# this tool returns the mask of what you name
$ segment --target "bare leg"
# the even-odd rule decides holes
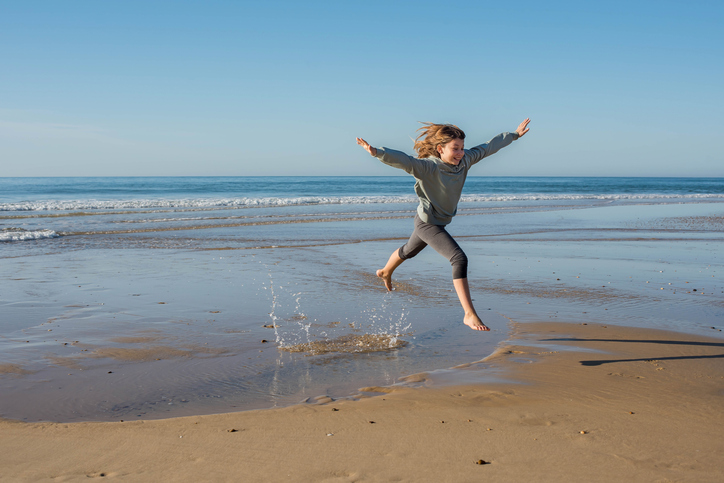
[[[397,249],[391,255],[387,263],[384,268],[376,271],[376,275],[382,279],[388,291],[392,291],[391,277],[394,271],[404,260],[399,257]]]
[[[455,289],[465,313],[464,319],[464,323],[474,330],[488,331],[490,330],[479,318],[473,306],[469,288],[468,279],[466,278],[462,278],[460,279],[454,279],[453,282]]]

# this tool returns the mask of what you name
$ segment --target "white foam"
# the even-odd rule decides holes
[[[397,203],[417,203],[417,197],[413,195],[398,196],[377,195],[373,196],[354,196],[326,197],[308,196],[302,197],[214,198],[107,200],[51,200],[10,203],[0,203],[0,211],[67,211],[90,210],[145,209],[162,208],[166,209],[181,208],[225,208],[268,207],[341,204],[346,205]],[[653,193],[639,194],[550,194],[524,193],[526,194],[475,194],[462,196],[461,202],[559,201],[593,200],[668,200],[679,199],[683,201],[708,200],[724,200],[724,194],[659,194]]]
[[[612,201],[621,200],[669,200],[680,199],[683,201],[703,200],[708,199],[720,199],[724,200],[724,194],[689,194],[685,195],[679,194],[542,194],[529,193],[525,194],[475,195],[466,195],[461,197],[461,201],[468,202],[511,201],[562,201],[595,200],[608,200]]]
[[[0,231],[0,242],[8,242],[23,241],[55,238],[61,236],[52,230],[47,230],[30,231],[19,229],[8,229]]]
[[[416,202],[417,198],[413,195],[407,196],[357,196],[335,197],[297,197],[283,198],[279,197],[241,198],[176,199],[101,200],[81,200],[39,201],[0,204],[0,211],[68,211],[85,210],[167,208],[219,208],[279,206],[293,206],[331,204],[405,203]]]

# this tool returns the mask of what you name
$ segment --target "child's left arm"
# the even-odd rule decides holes
[[[474,165],[482,159],[495,153],[501,149],[509,145],[515,140],[526,134],[529,130],[528,125],[531,119],[527,118],[519,125],[514,133],[502,133],[492,139],[488,142],[474,147],[469,150],[466,150],[466,157],[470,155],[470,166]]]
[[[530,118],[526,118],[518,127],[516,130],[516,134],[520,137],[521,137],[529,131],[529,127],[528,129],[527,127],[530,122]]]

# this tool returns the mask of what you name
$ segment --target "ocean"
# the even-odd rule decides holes
[[[461,323],[462,313],[451,284],[449,263],[430,249],[402,265],[395,275],[395,291],[388,293],[373,274],[409,236],[417,203],[411,177],[89,177],[85,178],[0,178],[0,257],[3,274],[0,299],[0,416],[18,419],[66,421],[156,418],[270,407],[333,397],[367,397],[380,385],[401,384],[424,385],[496,376],[479,362],[509,336],[514,323],[547,320],[602,322],[718,335],[724,310],[721,251],[724,229],[724,178],[620,178],[468,177],[456,218],[449,228],[470,258],[470,282],[477,311],[493,331],[475,335]]]
[[[414,181],[408,177],[131,177],[87,178],[0,178],[0,242],[14,242],[67,236],[120,235],[135,233],[160,233],[179,230],[210,229],[233,225],[289,223],[330,219],[341,220],[369,216],[376,217],[395,216],[417,202],[412,189]],[[579,206],[589,206],[602,203],[724,201],[724,178],[552,178],[530,177],[468,177],[460,207],[483,210],[557,203]],[[201,244],[204,237],[200,231],[196,237]]]

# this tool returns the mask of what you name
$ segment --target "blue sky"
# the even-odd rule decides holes
[[[529,135],[473,170],[472,175],[610,176],[724,176],[721,140],[724,126],[724,7],[721,2],[646,1],[570,2],[309,1],[305,2],[271,1],[14,1],[0,4],[0,176],[233,175],[403,175],[368,156],[353,140],[358,135],[375,145],[411,152],[418,121],[451,122],[467,131],[467,147],[486,141],[499,132],[512,130],[526,117],[532,118]]]

